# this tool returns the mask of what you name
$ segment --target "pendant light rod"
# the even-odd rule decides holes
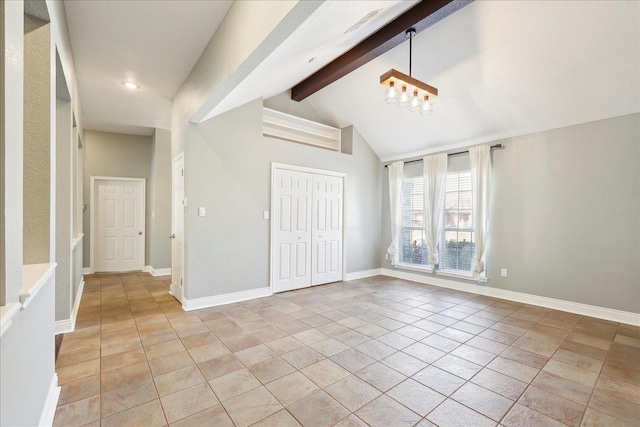
[[[409,76],[412,76],[412,39],[416,32],[415,28],[411,28],[407,30],[406,30],[405,34],[409,39],[410,46],[409,65]]]

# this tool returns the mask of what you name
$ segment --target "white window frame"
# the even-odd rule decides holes
[[[473,280],[473,272],[471,270],[446,269],[437,267],[436,274],[443,276],[468,280]],[[446,214],[446,210],[443,210],[443,218],[440,225],[442,234],[440,242],[439,241],[441,255],[446,249],[443,244],[446,240],[446,233],[447,229],[445,225],[444,217]],[[455,230],[465,232],[475,233],[475,229],[472,227],[470,228],[455,228],[453,229],[449,228],[449,231]],[[479,280],[479,281],[485,283],[487,282],[486,271],[486,267]],[[471,171],[469,170],[461,170],[454,172],[448,172],[447,175],[454,174],[459,174]],[[473,207],[471,214],[473,219]],[[473,192],[473,187],[471,191]]]
[[[426,272],[430,273],[433,272],[433,267],[429,264],[417,264],[404,262],[402,261],[404,248],[403,247],[403,238],[402,238],[404,230],[410,229],[411,230],[420,230],[424,233],[424,225],[421,227],[404,227],[401,223],[400,229],[399,248],[400,254],[398,263],[396,266],[403,269],[412,270],[422,272]],[[405,194],[404,190],[405,186],[405,181],[409,179],[418,179],[422,180],[424,178],[421,176],[414,177],[404,177],[402,186],[403,190],[402,201],[404,210],[404,200]],[[429,258],[427,255],[427,262]],[[424,234],[423,236],[423,242],[424,240]]]
[[[400,255],[400,260],[395,266],[400,269],[412,270],[424,273],[436,273],[437,275],[459,279],[468,280],[473,280],[473,273],[470,269],[468,272],[464,270],[446,269],[436,268],[432,265],[428,264],[414,264],[402,262],[402,251]],[[442,245],[446,237],[446,232],[444,220],[442,219],[440,224],[442,235],[441,241],[439,243],[439,250],[441,254],[445,249]],[[403,227],[401,224],[400,231],[400,245],[399,250],[403,251],[402,242],[402,234],[405,229],[415,227]],[[488,279],[486,275],[488,268],[485,267],[485,271],[481,275],[479,282],[484,283],[488,282]],[[455,229],[457,230],[468,231],[472,233],[476,231],[472,228],[466,229]],[[459,174],[467,171],[448,172],[452,174],[454,173]],[[404,188],[404,181],[411,178],[403,178],[403,190]],[[403,204],[405,195],[403,191]]]

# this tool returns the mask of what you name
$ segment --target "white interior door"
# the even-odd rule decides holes
[[[172,171],[173,188],[172,195],[172,234],[170,237],[172,240],[172,275],[171,292],[178,301],[182,302],[183,296],[183,251],[184,229],[184,157],[181,155],[174,159]]]
[[[342,216],[343,208],[343,178],[341,177],[313,174],[312,242],[312,285],[319,285],[342,280],[342,267],[343,233],[342,226],[343,220]]]
[[[145,204],[145,186],[143,180],[119,180],[101,179],[95,182],[97,187],[96,214],[96,241],[95,245],[96,253],[96,266],[95,271],[104,272],[141,271],[143,267],[144,256]]]
[[[311,215],[312,193],[312,175],[308,173],[278,169],[273,170],[273,188],[274,194],[272,212],[273,229],[272,258],[273,264],[272,275],[273,292],[279,292],[307,287],[311,285]]]

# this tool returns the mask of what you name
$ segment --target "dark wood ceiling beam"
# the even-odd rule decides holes
[[[410,28],[415,28],[417,33],[440,21],[473,1],[474,0],[423,0],[393,20],[354,47],[319,70],[292,88],[291,98],[296,101],[300,101],[311,95],[407,40],[405,31]]]

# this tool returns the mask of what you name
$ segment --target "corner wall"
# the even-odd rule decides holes
[[[262,100],[259,99],[197,125],[190,125],[189,135],[185,157],[185,183],[188,202],[185,215],[185,298],[192,299],[260,288],[269,287],[270,222],[262,217],[264,210],[270,210],[271,163],[275,162],[347,173],[345,189],[345,214],[346,272],[353,272],[379,268],[381,206],[380,191],[380,160],[360,135],[354,130],[353,156],[277,139],[262,137]],[[198,207],[206,207],[207,214],[204,218],[197,215]]]
[[[151,240],[149,265],[156,269],[171,268],[171,243],[169,237],[171,233],[172,191],[171,131],[162,129],[156,129],[153,136],[153,150],[151,170],[152,179],[151,188],[152,205],[150,238]]]
[[[492,152],[494,178],[492,215],[486,260],[489,281],[485,286],[631,312],[640,313],[640,190],[640,113],[491,142],[503,144],[504,148]],[[388,175],[384,169],[382,184],[382,242],[380,262],[383,268],[394,268],[383,258],[390,238],[388,187]],[[501,268],[508,268],[508,278],[500,277]]]

